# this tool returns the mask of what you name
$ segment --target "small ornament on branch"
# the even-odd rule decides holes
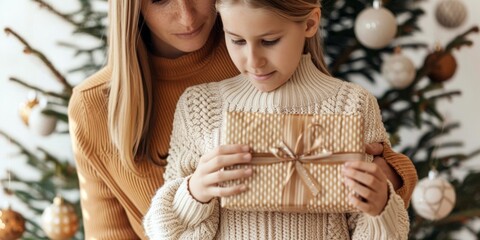
[[[28,95],[27,100],[26,102],[22,103],[21,104],[19,108],[19,114],[21,118],[23,123],[27,126],[29,126],[29,121],[31,113],[33,109],[34,108],[38,106],[40,102],[38,98],[36,93],[33,92]]]
[[[14,240],[18,239],[22,236],[25,231],[25,220],[23,216],[19,213],[11,209],[11,207],[8,207],[0,210],[0,239],[5,240]]]
[[[426,58],[424,64],[429,68],[429,72],[427,74],[431,81],[437,83],[442,83],[452,78],[455,73],[457,68],[457,64],[456,60],[451,52],[446,52],[442,49],[440,45],[437,45],[434,52],[430,53]]]
[[[429,173],[427,178],[421,179],[413,191],[412,200],[412,205],[416,213],[426,219],[433,220],[438,220],[447,216],[452,210],[455,205],[456,197],[455,191],[452,185],[444,179],[438,176],[438,172],[433,168]]]
[[[468,10],[464,4],[461,0],[442,0],[437,4],[435,12],[435,16],[438,23],[444,27],[449,28],[456,28],[462,25],[465,21],[467,17]]]
[[[389,81],[392,86],[397,89],[403,89],[409,86],[415,79],[416,69],[412,61],[407,57],[401,53],[401,47],[396,47],[394,55],[385,60],[382,66],[381,70],[382,74],[387,81]]]
[[[31,131],[41,136],[47,136],[55,131],[58,120],[53,116],[48,115],[44,114],[44,111],[49,109],[47,108],[48,102],[46,98],[40,98],[36,92],[32,92],[34,93],[29,94],[27,101],[20,106],[20,115],[25,125],[29,127]]]
[[[45,209],[42,215],[42,228],[50,239],[55,240],[60,240],[69,239],[74,236],[78,228],[78,216],[77,216],[73,206],[65,201],[61,196],[57,196],[54,200],[53,204]]]
[[[395,16],[390,11],[385,8],[381,7],[381,0],[374,0],[373,8],[368,8],[362,11],[358,16],[355,21],[355,26],[354,28],[355,34],[359,42],[366,47],[373,49],[380,49],[385,47],[389,45],[394,38],[397,32],[397,24]]]
[[[23,216],[19,213],[15,211],[11,208],[9,203],[7,201],[6,207],[0,210],[0,240],[13,240],[20,239],[25,231],[26,230],[25,225],[25,220]],[[7,172],[8,178],[8,187],[4,187],[2,184],[2,188],[4,188],[4,192],[8,195],[12,195],[13,194],[10,187],[11,179],[11,175],[9,171]]]

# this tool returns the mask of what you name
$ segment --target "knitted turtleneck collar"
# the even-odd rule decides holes
[[[289,80],[285,84],[274,90],[269,92],[261,92],[251,84],[247,76],[243,75],[238,76],[229,80],[225,81],[220,91],[225,101],[236,106],[235,108],[248,108],[253,111],[266,108],[270,109],[312,106],[321,102],[325,99],[335,94],[339,86],[343,81],[337,79],[329,76],[319,70],[312,62],[310,54],[304,54],[301,59],[297,69]]]

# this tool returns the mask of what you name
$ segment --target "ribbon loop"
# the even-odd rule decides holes
[[[309,124],[303,133],[298,136],[294,149],[295,151],[290,147],[283,141],[281,141],[281,145],[270,149],[272,154],[277,158],[283,161],[290,161],[289,169],[283,185],[284,187],[288,184],[295,172],[299,175],[302,180],[304,184],[310,191],[314,196],[318,195],[320,191],[320,187],[319,184],[304,167],[302,163],[308,163],[310,160],[324,158],[331,156],[333,153],[323,149],[321,153],[317,154],[311,155],[311,153],[320,148],[322,144],[319,138],[315,139],[314,143],[310,146],[308,146],[307,151],[300,153],[300,145],[303,144],[304,139],[304,135],[314,127],[322,127],[318,124]],[[282,155],[288,156],[284,158]]]

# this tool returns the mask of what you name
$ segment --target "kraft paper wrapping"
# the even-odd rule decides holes
[[[221,199],[221,206],[228,209],[244,211],[270,211],[324,213],[335,213],[358,212],[348,201],[348,197],[352,192],[343,184],[342,167],[346,161],[364,160],[364,131],[363,118],[359,115],[323,114],[318,115],[306,114],[273,114],[238,112],[228,112],[226,118],[221,137],[222,144],[245,144],[250,146],[252,150],[252,161],[249,165],[253,170],[253,174],[250,178],[225,182],[224,186],[247,184],[248,190],[238,195]],[[236,165],[228,169],[244,168],[246,165]]]

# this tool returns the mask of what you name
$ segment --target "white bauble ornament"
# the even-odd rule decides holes
[[[34,107],[31,112],[28,123],[29,128],[30,128],[33,132],[42,136],[47,136],[54,132],[55,129],[57,124],[57,119],[53,116],[47,115],[42,113],[42,111],[46,108],[42,107]]]
[[[69,239],[74,236],[78,228],[78,218],[72,205],[65,202],[62,197],[57,197],[54,199],[54,203],[45,209],[42,215],[42,228],[49,238],[53,240],[60,240]]]
[[[381,70],[382,74],[387,81],[389,81],[392,86],[397,89],[403,89],[407,87],[414,81],[416,73],[415,67],[412,61],[407,57],[402,54],[398,51],[392,56],[386,59],[383,64]]]
[[[414,189],[412,197],[412,205],[417,214],[426,219],[433,220],[438,220],[443,218],[451,212],[455,204],[456,196],[453,186],[447,181],[439,177],[437,170],[431,170],[428,177],[421,180]]]
[[[374,49],[379,49],[387,46],[394,38],[397,32],[397,23],[394,15],[388,10],[380,6],[380,2],[375,0],[373,8],[368,8],[364,10],[360,13],[356,19],[354,31],[357,38],[361,44],[369,48]]]
[[[460,0],[442,0],[436,7],[435,16],[439,24],[447,28],[454,28],[458,27],[464,23],[466,19],[468,11],[464,3]]]

